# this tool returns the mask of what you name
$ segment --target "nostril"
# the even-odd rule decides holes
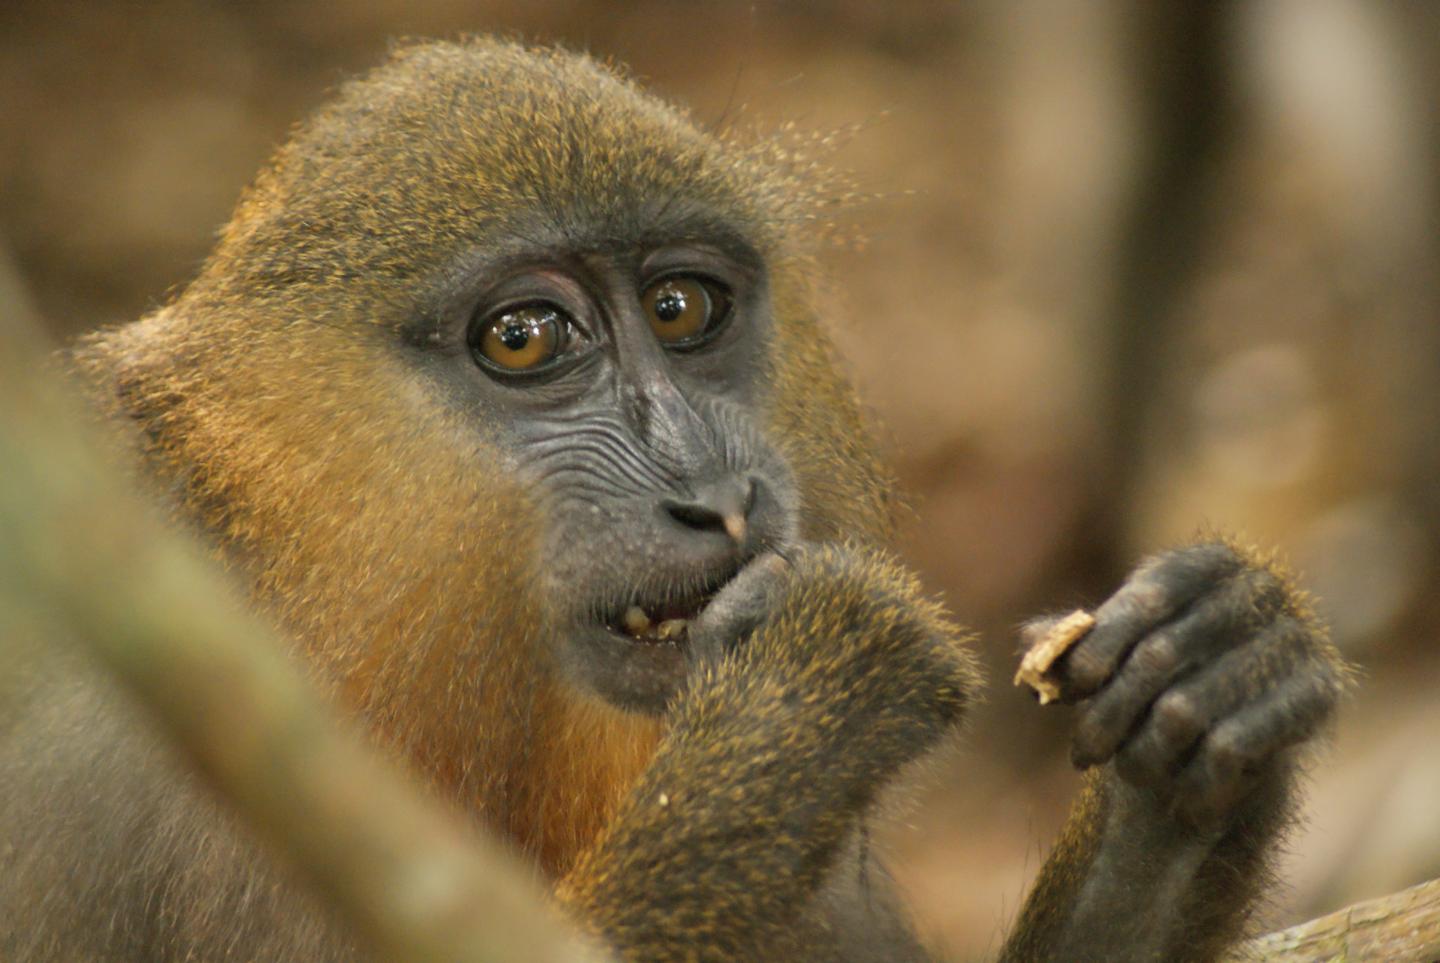
[[[723,527],[723,517],[707,506],[693,502],[668,500],[662,504],[671,517],[687,527],[698,529],[718,529]]]
[[[712,531],[723,532],[738,545],[743,543],[748,533],[748,516],[755,502],[755,484],[752,478],[728,478],[718,481],[693,485],[689,496],[663,499],[660,506],[670,517],[687,528],[698,531]]]

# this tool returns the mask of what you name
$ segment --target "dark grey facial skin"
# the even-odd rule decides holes
[[[686,639],[660,642],[636,638],[622,629],[626,610],[635,605],[655,618],[692,617],[742,570],[766,553],[783,553],[797,538],[798,497],[792,473],[764,435],[759,414],[765,400],[772,325],[763,261],[744,244],[659,239],[573,251],[562,244],[484,264],[442,321],[431,360],[450,397],[472,409],[512,459],[513,468],[538,499],[544,526],[540,565],[544,593],[552,612],[553,655],[566,677],[623,709],[659,714],[682,685],[693,656]],[[530,370],[507,371],[487,361],[476,347],[477,331],[494,317],[524,305],[549,305],[568,321],[554,359]],[[658,338],[641,297],[658,280],[699,278],[729,301],[702,334],[678,345]]]

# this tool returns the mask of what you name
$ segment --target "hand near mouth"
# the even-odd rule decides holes
[[[743,644],[771,611],[791,565],[782,556],[773,552],[765,552],[751,561],[726,584],[689,624],[686,652],[692,669],[698,665],[716,663]]]
[[[876,732],[905,733],[903,744],[876,750],[875,760],[893,752],[908,759],[921,752],[953,724],[976,687],[976,670],[964,634],[951,624],[940,607],[925,598],[917,582],[886,553],[863,545],[797,545],[784,556],[767,552],[743,567],[692,620],[684,652],[688,665],[686,691],[670,707],[678,725],[722,691],[733,690],[722,699],[745,716],[761,711],[777,697],[786,705],[826,706],[816,717],[784,710],[789,739],[814,724],[816,737],[833,726],[870,728],[862,719],[873,723]]]

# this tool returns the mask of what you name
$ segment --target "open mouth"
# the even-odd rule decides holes
[[[715,596],[738,573],[738,567],[709,580],[698,589],[665,597],[635,600],[606,620],[606,627],[612,632],[633,642],[645,645],[680,647],[688,639],[692,624]]]
[[[662,714],[690,675],[695,657],[725,652],[744,637],[751,607],[763,604],[760,595],[732,595],[744,587],[733,583],[756,559],[731,559],[719,564],[651,569],[636,580],[621,582],[628,590],[591,609],[578,631],[561,635],[564,666],[584,686],[620,708],[655,715]]]
[[[691,622],[696,618],[713,597],[716,590],[711,590],[696,596],[665,601],[657,604],[631,604],[608,627],[613,631],[641,644],[680,646],[687,639]]]

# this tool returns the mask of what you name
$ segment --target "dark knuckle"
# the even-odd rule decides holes
[[[1238,738],[1238,733],[1228,730],[1215,733],[1208,741],[1206,747],[1213,768],[1216,772],[1226,775],[1236,773],[1240,770],[1246,761],[1244,752]]]
[[[1096,618],[1102,624],[1113,621],[1157,619],[1165,613],[1167,605],[1167,592],[1163,578],[1141,573],[1131,577],[1122,589],[1110,597],[1096,610]]]
[[[1174,637],[1167,633],[1157,633],[1152,635],[1138,647],[1133,657],[1137,663],[1139,668],[1148,674],[1154,675],[1167,673],[1174,668],[1178,661],[1178,647]]]
[[[1065,676],[1072,686],[1083,691],[1089,691],[1099,688],[1109,674],[1109,667],[1105,660],[1094,655],[1089,649],[1077,648],[1070,652],[1063,663]]]
[[[1192,737],[1202,729],[1202,718],[1194,699],[1186,693],[1171,691],[1161,696],[1154,705],[1152,712],[1155,724],[1163,735],[1172,739],[1180,739]]]

